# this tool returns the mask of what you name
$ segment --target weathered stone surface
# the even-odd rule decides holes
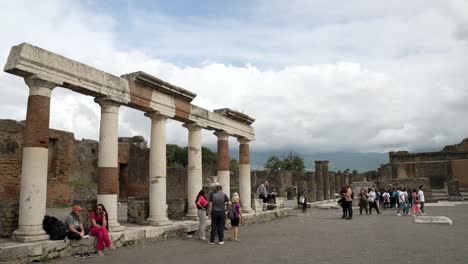
[[[418,216],[414,218],[414,223],[423,224],[438,224],[449,225],[453,225],[453,221],[449,218],[444,216]]]
[[[60,86],[98,97],[106,96],[115,101],[126,105],[130,100],[130,93],[128,83],[126,80],[99,70],[84,64],[34,46],[27,43],[24,43],[12,48],[6,64],[3,71],[24,77],[30,75],[35,75],[42,79],[58,84]]]

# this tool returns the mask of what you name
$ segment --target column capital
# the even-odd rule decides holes
[[[241,138],[243,137],[237,139],[240,144],[248,144],[252,141],[246,138]]]
[[[214,131],[214,136],[215,134],[218,138],[218,142],[220,140],[228,140],[228,138],[230,135],[230,134],[224,131],[216,131],[215,133]]]
[[[42,79],[39,77],[35,75],[31,75],[29,76],[24,78],[24,80],[26,84],[30,89],[30,91],[29,95],[36,95],[48,97],[50,98],[51,97],[51,93],[54,88],[58,86],[56,83]]]
[[[121,105],[120,103],[113,100],[107,97],[98,97],[93,100],[102,107],[100,108],[106,112],[109,112],[118,113],[120,105]]]
[[[158,111],[154,111],[152,112],[147,112],[144,114],[145,116],[150,118],[153,121],[164,121],[168,119],[169,117],[165,115],[161,114],[162,113]]]
[[[201,126],[196,123],[186,123],[182,125],[182,126],[186,128],[190,131],[200,131],[202,128],[202,126]]]

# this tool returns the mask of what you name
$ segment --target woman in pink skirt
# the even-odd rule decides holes
[[[104,254],[103,250],[106,247],[113,249],[112,243],[109,237],[108,230],[108,221],[107,212],[103,204],[98,204],[93,212],[90,213],[91,226],[89,231],[90,235],[97,237],[97,243],[96,248],[97,246],[98,255],[103,256]]]
[[[419,204],[419,200],[418,195],[416,189],[413,189],[411,194],[412,196],[412,215],[415,216],[420,215]]]

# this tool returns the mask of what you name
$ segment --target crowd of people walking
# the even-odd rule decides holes
[[[371,215],[373,208],[377,214],[380,214],[380,207],[385,210],[390,208],[397,209],[396,215],[399,216],[405,215],[406,216],[410,215],[414,216],[421,215],[426,215],[424,210],[425,198],[423,186],[419,186],[418,190],[403,187],[377,190],[373,187],[369,188],[361,188],[358,195],[359,203],[359,211],[361,216],[364,211],[366,215]],[[353,193],[349,185],[345,185],[340,192],[340,196],[341,198],[339,202],[342,206],[343,212],[342,219],[352,219],[353,213],[352,207]]]

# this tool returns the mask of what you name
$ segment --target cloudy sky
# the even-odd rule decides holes
[[[252,144],[252,150],[290,150],[306,153],[333,151],[366,152],[385,152],[390,150],[434,148],[459,142],[468,135],[468,0],[408,1],[329,1],[296,0],[284,1],[142,1],[104,0],[72,1],[46,0],[42,1],[0,0],[0,64],[4,65],[11,46],[24,42],[30,43],[117,75],[142,70],[194,92],[198,95],[193,103],[209,110],[227,107],[241,111],[255,118],[256,140]],[[100,108],[92,98],[57,87],[53,93],[51,108],[51,127],[74,132],[76,138],[98,138]],[[20,78],[1,72],[0,77],[0,119],[25,119],[28,90]],[[123,106],[120,113],[120,136],[149,135],[151,121],[140,113]],[[187,145],[187,132],[179,122],[171,121],[168,125],[168,143]],[[203,134],[203,144],[213,144],[216,138],[210,131]],[[237,142],[231,139],[231,145],[236,146]]]

